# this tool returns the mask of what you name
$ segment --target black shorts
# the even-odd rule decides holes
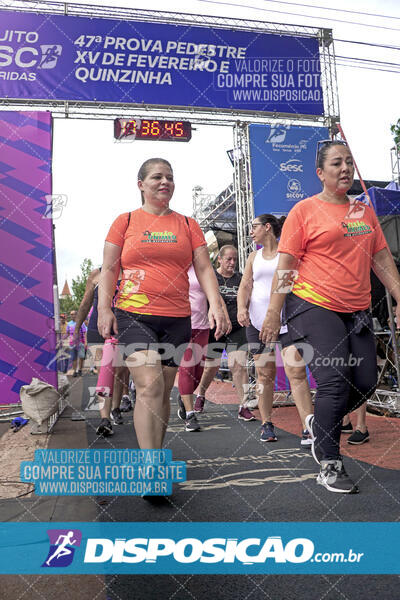
[[[239,350],[247,351],[247,341],[245,327],[240,327],[235,329],[228,334],[216,340],[214,336],[215,329],[210,330],[207,352],[207,358],[212,359],[219,358],[225,349],[227,353]]]
[[[251,324],[246,329],[246,333],[248,344],[248,348],[251,355],[257,355],[265,353],[270,353],[271,351],[266,348],[265,344],[260,341],[259,337],[260,331]]]
[[[166,366],[178,367],[191,337],[191,317],[174,317],[150,315],[144,315],[116,309],[115,314],[118,325],[118,342],[125,359],[132,354],[141,350],[156,350],[160,355],[162,364]]]
[[[88,329],[87,332],[87,343],[90,344],[104,344],[105,340],[99,333],[97,329],[96,330]]]

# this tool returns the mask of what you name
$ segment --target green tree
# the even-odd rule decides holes
[[[391,132],[393,135],[394,141],[396,145],[397,151],[400,152],[400,118],[399,118],[396,123],[391,125],[390,128]]]
[[[65,313],[68,317],[71,310],[77,310],[77,309],[79,305],[77,306],[72,297],[69,296],[65,298],[61,298],[59,301],[60,305],[60,313]]]
[[[87,280],[91,272],[94,268],[94,266],[91,259],[86,259],[86,257],[80,267],[81,270],[80,274],[75,278],[77,279],[72,279],[72,294],[73,300],[77,308],[78,308],[82,300],[86,287]]]

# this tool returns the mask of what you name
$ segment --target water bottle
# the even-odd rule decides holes
[[[115,338],[110,338],[105,341],[103,348],[103,351],[99,374],[96,389],[96,394],[102,397],[111,397],[113,392],[113,388],[115,369],[116,358],[118,353],[118,347],[117,349],[118,340]]]

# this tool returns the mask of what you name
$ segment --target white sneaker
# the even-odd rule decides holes
[[[248,401],[247,402],[245,406],[251,410],[257,409],[258,407],[258,399],[256,398],[253,399]]]

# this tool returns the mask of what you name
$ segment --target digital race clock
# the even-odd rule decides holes
[[[186,121],[173,121],[163,120],[141,119],[137,118],[129,119],[119,118],[114,120],[114,137],[118,140],[129,139],[163,141],[177,141],[188,142],[191,138],[191,123]]]

